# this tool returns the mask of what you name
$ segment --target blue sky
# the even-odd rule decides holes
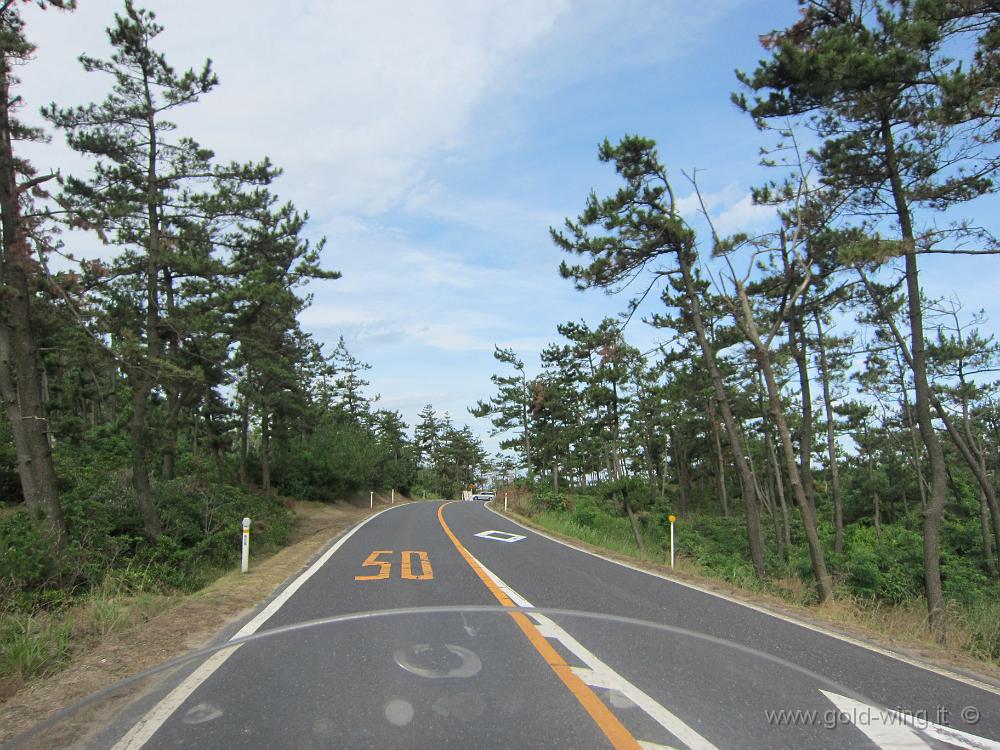
[[[736,68],[750,69],[762,55],[757,38],[795,18],[794,0],[647,1],[502,0],[428,0],[420,2],[243,1],[237,14],[222,0],[148,1],[166,28],[161,45],[177,68],[212,57],[222,85],[179,119],[183,129],[224,158],[253,159],[266,154],[286,170],[277,190],[311,213],[310,234],[330,240],[324,265],[344,272],[344,279],[313,285],[314,305],[304,314],[305,327],[331,346],[343,334],[354,352],[371,364],[372,391],[410,423],[426,402],[488,435],[489,425],[466,414],[466,407],[492,393],[493,345],[512,346],[532,365],[560,322],[582,318],[594,323],[621,310],[625,300],[576,291],[556,273],[560,255],[548,238],[548,227],[580,212],[589,190],[606,191],[615,186],[613,171],[596,160],[597,143],[633,132],[655,138],[683,196],[690,192],[678,170],[696,169],[722,231],[762,228],[768,215],[750,204],[748,188],[766,175],[757,165],[757,149],[768,142],[729,102]],[[27,10],[29,35],[39,46],[36,60],[24,69],[22,94],[32,110],[46,102],[83,103],[101,96],[107,81],[79,70],[77,53],[106,54],[104,30],[120,2],[85,0],[74,15]],[[958,293],[969,309],[983,307],[996,319],[996,259],[928,260],[923,278],[929,295]],[[56,138],[30,152],[37,166],[78,173],[84,166]],[[657,333],[635,320],[628,337],[643,347],[654,344]],[[108,253],[88,237],[72,237],[73,249],[86,256]]]

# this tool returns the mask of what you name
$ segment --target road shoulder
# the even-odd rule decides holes
[[[27,730],[41,720],[120,680],[142,672],[168,660],[224,640],[271,601],[344,534],[368,517],[386,507],[361,508],[348,504],[296,503],[300,522],[294,533],[292,542],[266,558],[255,560],[246,575],[236,571],[224,575],[200,591],[179,598],[174,606],[147,621],[108,636],[93,648],[76,656],[66,668],[48,678],[32,681],[0,706],[0,742],[4,742]],[[122,706],[135,696],[128,695],[109,708],[110,712]],[[41,705],[46,709],[44,715],[38,711]]]

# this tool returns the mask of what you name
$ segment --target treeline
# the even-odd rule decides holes
[[[27,612],[102,583],[109,576],[126,589],[194,586],[237,553],[239,519],[254,518],[256,551],[284,541],[292,521],[280,496],[328,500],[381,489],[451,496],[469,483],[483,457],[475,437],[427,408],[415,442],[398,412],[381,409],[364,376],[369,367],[349,351],[343,337],[331,352],[300,327],[299,315],[310,301],[303,285],[339,278],[322,263],[324,241],[310,242],[304,234],[308,216],[274,192],[280,172],[269,160],[225,163],[171,121],[219,85],[210,63],[187,70],[174,69],[157,46],[162,29],[151,13],[126,2],[108,30],[111,57],[80,56],[83,69],[106,83],[106,96],[90,104],[51,103],[41,109],[48,133],[21,118],[27,105],[16,92],[17,70],[35,57],[24,23],[35,5],[9,2],[0,5],[0,212],[2,219],[0,270],[0,492],[0,616],[10,604]],[[60,137],[91,166],[82,173],[40,174],[21,156],[23,143]],[[38,2],[48,12],[72,10],[72,2]],[[79,247],[101,247],[100,259],[79,258]]]
[[[819,602],[830,600],[835,584],[848,580],[857,591],[896,601],[924,592],[930,628],[941,638],[947,598],[981,597],[995,590],[1000,558],[1000,414],[996,402],[997,346],[959,301],[927,298],[920,283],[920,262],[927,254],[947,254],[957,275],[966,255],[997,254],[999,245],[983,223],[961,215],[975,200],[995,193],[998,167],[996,89],[1000,15],[989,5],[963,2],[804,3],[797,23],[761,38],[767,55],[754,72],[738,74],[744,90],[732,99],[774,143],[763,162],[785,175],[753,190],[754,203],[775,208],[774,231],[719,236],[693,173],[682,177],[700,209],[683,213],[675,184],[652,141],[635,135],[601,145],[599,155],[622,179],[607,198],[591,193],[581,214],[552,232],[554,243],[571,257],[559,270],[579,288],[629,294],[628,313],[620,320],[565,323],[531,375],[514,351],[497,349],[496,394],[470,411],[490,418],[529,475],[576,488],[600,483],[604,509],[627,517],[637,545],[642,546],[644,523],[666,510],[743,516],[744,555],[759,581],[789,568],[789,560],[810,575]],[[664,304],[644,320],[661,331],[665,344],[645,353],[627,344],[623,329],[652,293]]]

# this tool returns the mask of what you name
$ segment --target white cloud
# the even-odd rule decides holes
[[[422,177],[424,167],[442,152],[460,145],[474,110],[489,87],[533,45],[543,38],[569,9],[569,0],[492,0],[470,3],[459,0],[423,0],[417,3],[310,0],[292,5],[261,1],[241,3],[237,11],[228,3],[197,0],[147,2],[165,28],[161,45],[176,68],[196,66],[209,55],[223,84],[195,106],[176,114],[208,146],[227,158],[249,159],[269,155],[295,179],[290,191],[309,206],[372,214],[386,209]],[[83,73],[75,59],[80,52],[106,57],[108,49],[103,30],[123,4],[112,0],[89,0],[72,14],[27,10],[29,36],[39,45],[37,58],[23,73],[33,107],[54,99],[66,105],[100,98],[109,82],[104,75]]]
[[[773,223],[775,216],[774,208],[754,204],[751,195],[744,187],[734,182],[717,191],[702,193],[702,199],[717,232],[724,237],[738,232],[752,234],[762,231]],[[694,226],[707,228],[697,194],[693,192],[678,199],[677,203],[679,212]]]
[[[741,232],[751,235],[773,225],[775,218],[775,211],[773,207],[756,205],[749,194],[745,194],[740,200],[721,211],[718,216],[713,218],[717,230],[722,236]]]

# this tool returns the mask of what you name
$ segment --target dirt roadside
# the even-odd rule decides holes
[[[68,667],[49,677],[33,681],[0,705],[0,744],[8,741],[62,708],[70,706],[97,691],[188,652],[207,646],[224,627],[245,617],[258,605],[270,597],[281,584],[300,571],[337,535],[364,518],[387,507],[388,503],[376,503],[374,510],[347,503],[330,504],[296,501],[293,508],[299,520],[289,544],[268,557],[253,561],[250,571],[243,576],[238,570],[223,576],[202,590],[178,599],[178,604],[145,622],[108,636],[93,648],[74,656]],[[121,705],[130,700],[128,695],[121,700]],[[397,503],[405,500],[397,496]]]

